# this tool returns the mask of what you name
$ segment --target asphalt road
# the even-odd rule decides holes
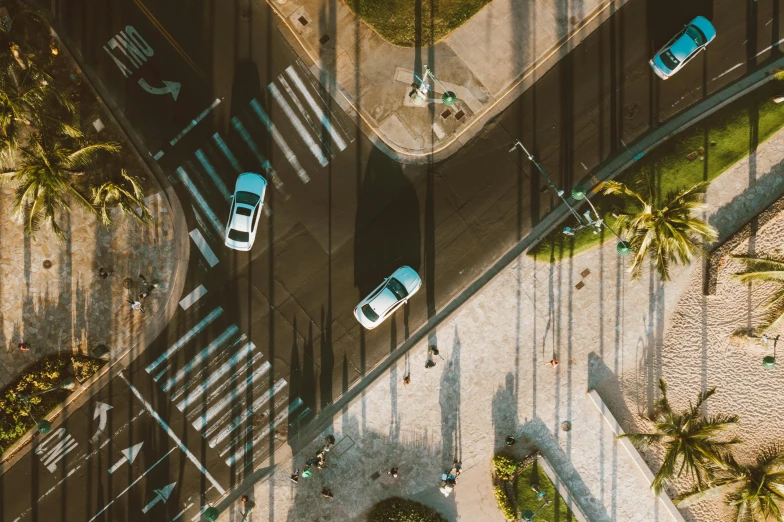
[[[185,207],[192,249],[184,300],[165,332],[122,373],[46,438],[37,438],[31,451],[0,478],[3,502],[0,522],[38,520],[196,520],[206,504],[232,488],[281,444],[298,445],[296,431],[402,342],[521,237],[557,203],[521,153],[508,153],[510,142],[520,137],[560,186],[568,189],[596,166],[655,125],[744,74],[771,56],[771,46],[780,40],[780,2],[632,0],[523,95],[458,153],[440,164],[404,167],[377,150],[318,85],[318,81],[289,48],[266,4],[244,12],[241,3],[169,2],[66,0],[55,4],[61,24],[170,179]],[[235,175],[246,170],[264,173],[271,183],[256,243],[251,253],[235,253],[222,247],[222,234]],[[389,321],[374,331],[362,330],[351,315],[354,305],[386,276],[403,263],[415,268],[425,280],[422,290]],[[656,79],[646,63],[651,54],[696,13],[714,20],[719,36],[706,51],[666,83]],[[427,379],[423,361],[411,361],[413,379]],[[183,135],[182,131],[209,108],[205,117]],[[139,53],[125,46],[134,41]]]

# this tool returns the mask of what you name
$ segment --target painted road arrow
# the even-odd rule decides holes
[[[155,490],[156,496],[153,500],[148,503],[146,507],[143,508],[143,513],[147,513],[151,508],[159,502],[162,501],[165,503],[168,499],[170,495],[176,484],[176,482],[168,485],[160,489]]]
[[[131,465],[139,453],[142,446],[144,442],[141,442],[120,452],[124,455],[115,465],[113,465],[108,471],[110,475],[126,462],[130,463]]]
[[[99,419],[99,425],[98,429],[94,435],[90,440],[93,443],[97,441],[102,433],[103,433],[107,423],[108,410],[114,408],[110,405],[105,403],[100,402],[96,402],[93,419]]]
[[[159,95],[171,94],[174,100],[176,101],[181,87],[181,83],[163,80],[164,87],[152,87],[142,78],[140,78],[137,83],[146,91],[152,94]]]

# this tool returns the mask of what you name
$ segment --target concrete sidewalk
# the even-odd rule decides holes
[[[551,67],[622,6],[628,0],[585,0],[573,3],[556,0],[494,0],[462,26],[436,45],[419,49],[399,47],[387,42],[357,18],[342,0],[267,0],[286,25],[280,29],[304,61],[330,92],[337,103],[352,116],[358,113],[363,131],[382,149],[400,162],[421,163],[443,160],[476,135],[489,120],[501,112]],[[415,73],[421,78],[427,64],[447,89],[456,93],[458,101],[449,108],[442,104],[441,97],[443,90],[438,83],[429,82],[433,90],[427,101],[409,98]]]

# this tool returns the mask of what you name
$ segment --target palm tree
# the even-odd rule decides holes
[[[121,150],[118,143],[99,143],[73,149],[56,142],[52,144],[44,137],[39,136],[20,149],[22,165],[15,170],[0,173],[0,177],[20,182],[12,205],[14,214],[23,222],[25,234],[32,236],[39,229],[41,220],[45,222],[51,231],[62,241],[66,236],[57,223],[58,214],[64,211],[70,212],[69,199],[73,199],[90,212],[97,213],[90,201],[76,185],[75,177],[95,164],[101,152],[115,153]]]
[[[784,508],[784,455],[779,448],[769,448],[760,452],[753,465],[740,465],[732,458],[728,459],[726,468],[713,470],[714,475],[707,489],[693,491],[680,496],[675,501],[680,508],[687,507],[704,499],[724,495],[728,504],[737,507],[736,521],[741,522],[765,522],[772,519],[780,522]]]
[[[715,387],[700,393],[695,404],[690,403],[687,409],[678,413],[672,410],[667,397],[667,387],[664,380],[660,379],[659,385],[662,395],[655,407],[656,415],[654,422],[655,431],[651,433],[624,434],[620,436],[644,447],[654,443],[663,443],[665,450],[665,456],[661,467],[654,479],[652,487],[657,495],[674,478],[679,477],[684,470],[696,480],[698,489],[706,488],[709,467],[725,469],[727,457],[726,449],[731,445],[740,442],[736,438],[726,441],[717,441],[714,437],[735,426],[739,417],[732,415],[716,415],[709,417],[703,417],[701,412],[702,404],[715,393]]]
[[[662,281],[669,280],[669,263],[689,264],[696,254],[701,252],[700,241],[714,241],[718,234],[714,228],[702,220],[694,216],[694,212],[702,210],[704,206],[702,200],[709,183],[703,182],[682,190],[668,194],[664,203],[658,203],[651,189],[647,199],[620,182],[608,181],[603,184],[604,194],[615,194],[621,196],[627,204],[626,209],[631,207],[631,211],[619,213],[616,223],[621,230],[625,232],[633,249],[636,253],[630,269],[633,279],[638,278],[646,257],[650,257]]]
[[[774,282],[779,283],[778,287],[765,305],[767,310],[766,329],[775,327],[779,325],[784,314],[784,278],[784,262],[768,257],[758,257],[746,255],[732,255],[732,257],[742,262],[745,266],[745,271],[732,275],[742,283],[767,282]]]
[[[105,182],[98,187],[92,187],[92,202],[98,209],[102,223],[107,226],[111,224],[110,207],[117,206],[123,215],[131,216],[141,223],[148,223],[152,217],[143,200],[144,194],[138,179],[127,174],[125,170],[121,170],[120,174],[123,180],[112,180]]]

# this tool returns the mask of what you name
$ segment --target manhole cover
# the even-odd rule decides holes
[[[131,278],[126,278],[123,280],[123,284],[124,288],[129,289],[131,289],[133,286],[133,279]]]
[[[623,117],[628,120],[633,119],[638,114],[640,106],[636,103],[625,106],[623,109]]]
[[[569,421],[565,421],[561,423],[561,430],[567,432],[571,430],[571,424]]]
[[[52,261],[51,261],[47,259],[43,261],[43,266],[46,270],[47,269],[51,268],[53,264]]]

